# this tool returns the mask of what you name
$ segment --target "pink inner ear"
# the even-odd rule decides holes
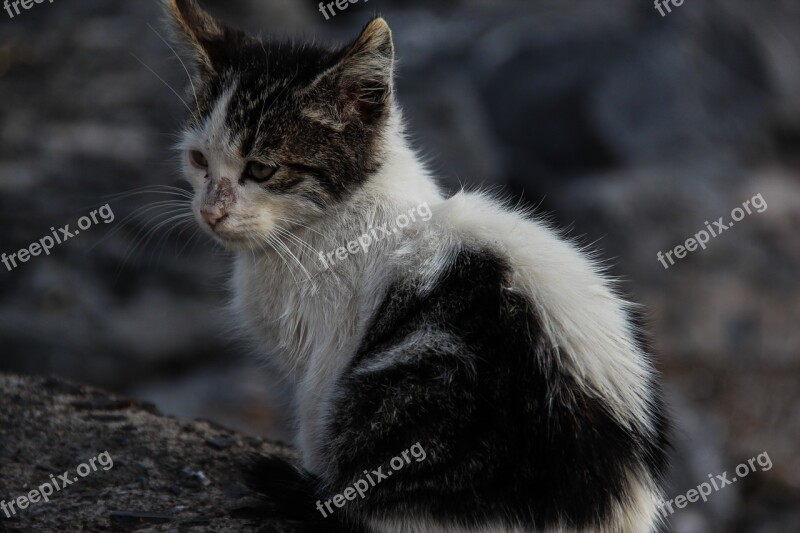
[[[348,84],[342,89],[340,94],[343,114],[346,119],[351,120],[361,120],[368,109],[369,104],[361,99],[361,88],[354,84]]]
[[[385,104],[385,93],[377,88],[371,90],[356,83],[347,83],[340,90],[340,107],[344,120],[351,121],[370,122]]]

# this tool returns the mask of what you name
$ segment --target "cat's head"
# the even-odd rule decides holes
[[[382,147],[392,104],[394,51],[390,28],[382,18],[372,20],[353,43],[335,51],[309,44],[282,43],[258,39],[215,20],[192,0],[164,0],[176,40],[185,48],[192,80],[186,100],[191,109],[180,145],[184,173],[195,189],[193,208],[201,225],[226,246],[234,249],[261,248],[266,238],[311,225],[353,194],[380,166]]]

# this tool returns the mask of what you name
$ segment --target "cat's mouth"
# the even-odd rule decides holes
[[[222,244],[233,244],[242,242],[243,238],[230,227],[231,218],[230,214],[226,213],[217,212],[212,209],[205,209],[197,212],[197,221],[205,231]]]
[[[206,223],[203,224],[205,230],[221,243],[231,245],[239,245],[245,242],[246,240],[242,235],[228,227],[224,220],[222,220],[213,226]]]

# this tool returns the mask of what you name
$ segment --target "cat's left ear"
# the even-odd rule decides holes
[[[250,38],[243,32],[217,21],[197,4],[195,0],[163,0],[165,10],[170,22],[177,40],[188,49],[195,66],[196,73],[207,77],[221,72],[230,61],[241,49]]]
[[[368,24],[357,39],[343,51],[343,57],[326,75],[333,82],[341,116],[347,120],[358,120],[365,123],[371,123],[382,116],[391,104],[393,97],[394,47],[391,30],[383,18],[376,18]]]

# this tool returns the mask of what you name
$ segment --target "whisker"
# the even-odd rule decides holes
[[[136,54],[130,53],[133,57],[153,74],[177,96],[191,114],[194,115],[194,112],[186,102],[175,89],[172,88],[162,77],[135,55]]]
[[[312,284],[312,286],[316,291],[316,287],[313,281],[312,277],[308,271],[302,263],[290,249],[286,245],[286,244],[275,238],[275,242],[285,250],[292,258],[294,260],[301,271],[306,277],[308,281]]]
[[[88,251],[91,251],[121,231],[130,220],[137,216],[139,216],[164,207],[170,207],[182,209],[186,207],[185,203],[172,200],[166,200],[168,201],[158,202],[137,208],[117,223],[115,228],[105,236],[90,247]]]
[[[136,196],[151,195],[161,195],[172,196],[182,198],[189,200],[193,199],[193,195],[187,191],[183,192],[164,190],[148,190],[146,191],[130,191],[102,197],[100,201],[108,201],[106,200],[115,201],[131,198]]]
[[[190,250],[189,249],[188,255],[192,255],[192,254],[200,242],[198,235],[202,235],[202,231],[200,227],[196,226],[192,236],[190,240],[194,240],[194,244]],[[219,257],[218,250],[215,247],[214,251],[215,257]]]
[[[179,220],[191,215],[186,213],[174,215],[172,214],[176,212],[171,212],[166,215],[172,215],[168,219],[160,221],[153,227],[147,230],[144,236],[146,238],[143,243],[139,238],[141,234],[141,230],[137,233],[132,248],[131,246],[123,258],[121,265],[124,266],[130,256],[139,248],[146,248],[149,242],[150,242],[157,231],[166,224],[175,220]]]
[[[174,190],[147,190],[143,189],[133,189],[129,191],[105,195],[98,195],[93,197],[93,203],[84,205],[75,211],[84,211],[101,207],[107,203],[140,195],[149,194],[158,194],[185,198],[189,200],[193,199],[193,194],[189,191],[177,188]]]
[[[288,218],[276,217],[275,218],[280,221],[285,222],[296,225],[303,228],[308,230],[324,238],[325,235],[314,229],[309,226],[305,225],[298,221]]]
[[[167,244],[167,239],[170,235],[172,233],[178,229],[182,229],[178,235],[179,238],[187,228],[191,227],[193,223],[193,218],[190,213],[189,215],[178,219],[177,223],[167,229],[156,243],[155,250],[158,254],[156,260],[156,264],[160,263],[163,255],[163,252]]]
[[[296,285],[298,282],[298,280],[290,262],[286,258],[283,252],[276,246],[277,242],[274,236],[268,234],[266,237],[266,242],[270,247],[279,257],[281,261],[295,281]],[[262,249],[264,249],[262,241],[256,239],[256,244],[262,243]]]
[[[194,230],[187,240],[185,242],[182,247],[178,250],[177,255],[181,256],[183,252],[189,244],[194,240],[197,235],[198,231],[200,231],[200,227],[189,224],[188,223],[187,227],[182,230],[177,237],[179,240],[187,228],[191,228],[194,227]],[[193,246],[192,250],[195,248]]]
[[[191,76],[187,67],[182,59],[179,55],[174,49],[171,44],[148,23],[147,25],[170,49],[181,64],[189,79],[192,90],[194,95],[195,101],[197,108],[200,108],[196,90]]]
[[[281,243],[275,236],[270,236],[270,238],[274,243],[274,247],[276,252],[280,253],[283,258],[285,265],[292,275],[295,285],[301,285],[302,278],[299,278],[298,275],[303,273],[297,273],[297,264],[296,259],[286,247],[285,244]]]
[[[153,185],[148,185],[131,189],[127,191],[123,191],[120,193],[115,193],[111,195],[100,196],[102,197],[111,197],[132,192],[158,192],[162,190],[176,191],[177,192],[191,193],[190,190],[175,186],[163,184],[151,184]]]
[[[276,227],[275,230],[284,236],[292,240],[292,241],[310,251],[312,256],[318,255],[318,251],[309,244],[301,239],[300,238],[284,228]]]

